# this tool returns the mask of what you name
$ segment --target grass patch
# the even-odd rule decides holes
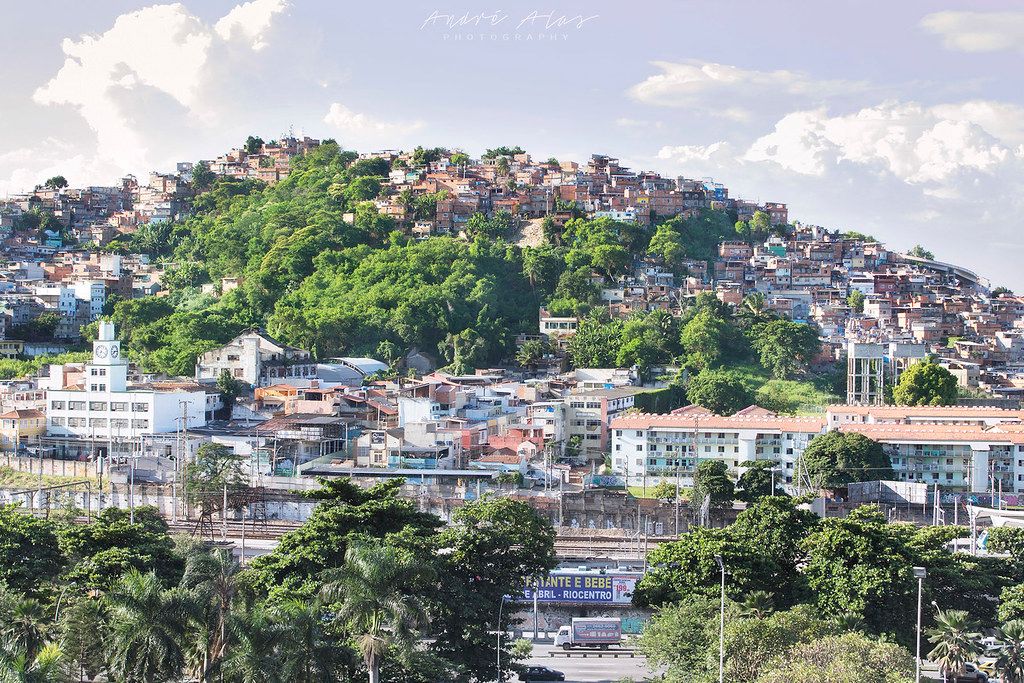
[[[0,466],[0,488],[29,489],[38,488],[40,479],[39,474],[16,470],[8,466]],[[85,481],[80,477],[74,477],[54,475],[44,475],[42,478],[43,486],[51,486]],[[77,488],[85,489],[84,483],[83,485]]]
[[[634,497],[639,498],[651,499],[655,498],[654,492],[656,487],[655,485],[645,487],[641,486],[629,486],[628,489],[629,493]],[[680,486],[680,499],[683,501],[689,500],[689,496],[691,489],[686,487]]]
[[[741,364],[729,368],[754,395],[759,406],[781,413],[798,414],[820,414],[827,405],[843,402],[841,397],[827,389],[828,378],[814,377],[804,380],[781,380],[772,378],[770,373],[761,366],[753,364]]]

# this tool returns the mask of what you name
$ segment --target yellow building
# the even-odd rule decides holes
[[[44,411],[33,409],[23,409],[10,411],[0,415],[0,445],[5,450],[13,450],[17,441],[22,445],[37,442],[46,432],[46,417]]]

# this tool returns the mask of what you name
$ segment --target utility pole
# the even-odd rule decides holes
[[[226,541],[227,537],[227,509],[228,501],[227,484],[225,483],[223,487],[223,496],[222,519],[222,541]]]

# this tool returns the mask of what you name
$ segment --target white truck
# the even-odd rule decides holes
[[[554,642],[555,646],[568,650],[572,648],[594,648],[607,649],[612,645],[620,645],[622,640],[621,620],[617,618],[573,618],[571,625],[564,625],[559,629]]]

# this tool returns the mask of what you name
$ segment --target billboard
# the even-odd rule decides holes
[[[523,600],[533,602],[534,592],[536,588],[538,602],[549,603],[579,603],[613,605],[618,604],[622,605],[631,603],[633,590],[640,574],[606,574],[564,571],[556,571],[551,573],[536,587],[529,587],[524,591]]]

